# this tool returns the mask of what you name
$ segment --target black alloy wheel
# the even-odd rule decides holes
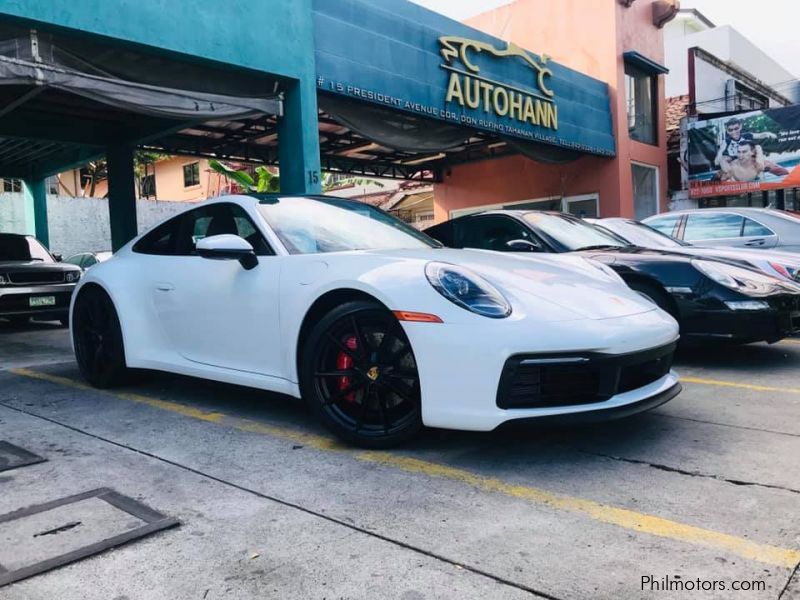
[[[76,358],[80,370],[85,379],[94,386],[100,388],[109,388],[123,383],[127,373],[121,328],[117,314],[111,299],[103,289],[95,285],[83,288],[75,302],[73,313],[72,334]]]
[[[301,392],[311,408],[328,428],[346,441],[361,446],[375,448],[391,447],[412,437],[422,429],[420,381],[415,358],[409,341],[395,316],[379,304],[366,301],[352,301],[335,308],[315,325],[305,344],[301,360]]]

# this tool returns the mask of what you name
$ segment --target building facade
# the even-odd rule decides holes
[[[723,135],[724,123],[742,114],[754,115],[759,111],[774,110],[800,103],[800,81],[789,71],[731,26],[717,26],[696,9],[682,9],[664,29],[665,63],[669,70],[666,81],[669,190],[671,209],[713,206],[773,206],[792,208],[800,208],[800,195],[794,187],[762,189],[751,181],[753,190],[742,193],[725,193],[721,185],[719,194],[699,198],[690,193],[688,166],[690,162],[688,123],[720,119],[719,135]],[[707,168],[719,168],[718,163]]]
[[[420,223],[495,205],[567,210],[583,216],[648,216],[666,207],[663,26],[675,15],[677,0],[519,0],[461,24],[406,0],[298,0],[236,0],[233,7],[194,11],[189,1],[144,0],[119,12],[107,5],[97,14],[86,0],[55,10],[49,2],[0,5],[0,17],[15,42],[3,45],[15,54],[0,60],[24,67],[26,94],[0,121],[0,177],[24,179],[27,190],[26,221],[40,238],[47,240],[47,178],[104,155],[108,161],[108,205],[114,249],[137,234],[136,197],[194,201],[220,193],[205,160],[212,156],[231,163],[253,163],[279,167],[283,192],[314,193],[322,189],[323,171],[341,176],[406,180],[433,186],[433,195],[407,194],[392,206]],[[20,51],[45,43],[86,59],[78,66],[57,63],[61,52],[47,52],[47,61],[32,63]],[[157,161],[139,174],[135,151],[195,157]],[[245,26],[246,14],[273,14],[267,30]],[[25,159],[2,148],[36,139]],[[78,68],[84,63],[114,75],[102,80]],[[177,33],[171,25],[186,11],[192,16]],[[0,78],[0,85],[19,85],[19,79]],[[48,110],[48,124],[31,117]],[[94,195],[106,195],[96,176]],[[58,78],[68,69],[70,89]],[[238,21],[220,17],[232,10]]]
[[[525,207],[563,210],[586,216],[625,216],[643,218],[666,208],[666,163],[665,102],[663,68],[663,25],[674,15],[675,6],[669,2],[586,0],[518,0],[510,4],[469,19],[468,24],[510,42],[548,54],[555,60],[606,83],[609,90],[609,107],[617,150],[613,157],[583,156],[565,164],[538,162],[521,155],[455,167],[446,172],[444,182],[435,186],[436,221],[486,207]]]

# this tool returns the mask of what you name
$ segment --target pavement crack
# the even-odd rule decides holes
[[[777,600],[782,600],[786,594],[787,600],[789,599],[788,593],[791,593],[789,589],[795,579],[798,578],[798,588],[800,588],[800,562],[794,568],[787,581],[783,588],[778,596]]]
[[[0,402],[0,406],[19,413],[51,423],[102,442],[118,447],[181,469],[215,482],[252,495],[299,511],[309,515],[338,525],[426,557],[491,580],[498,584],[510,587],[529,594],[534,597],[549,600],[566,600],[553,595],[457,560],[438,553],[348,522],[297,504],[221,478],[150,452],[107,438],[59,421],[30,411]]]
[[[681,420],[699,423],[719,426],[758,432],[798,438],[800,434],[761,428],[725,423],[693,418],[654,412],[653,415],[658,417]]]
[[[800,490],[778,485],[761,483],[727,478],[721,476],[702,473],[695,471],[691,471],[670,466],[638,459],[634,459],[602,453],[589,451],[574,447],[572,448],[578,452],[587,455],[595,456],[626,463],[646,466],[658,470],[698,478],[712,479],[739,486],[749,486],[786,491],[791,493],[800,494]]]

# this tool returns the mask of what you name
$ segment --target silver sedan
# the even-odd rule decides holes
[[[657,230],[680,240],[703,246],[727,246],[760,249],[774,248],[783,251],[800,252],[800,216],[789,212],[767,208],[730,208],[699,209],[679,211],[661,214],[646,218],[643,222]]]

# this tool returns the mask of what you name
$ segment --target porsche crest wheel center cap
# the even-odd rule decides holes
[[[372,381],[376,381],[378,378],[380,374],[380,372],[377,366],[372,366],[367,370],[366,374],[368,378]]]

